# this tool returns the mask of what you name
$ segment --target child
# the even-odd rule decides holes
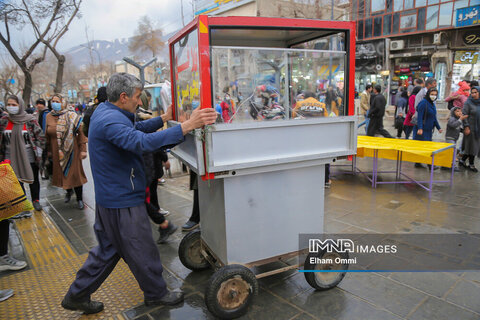
[[[453,107],[451,110],[449,119],[447,125],[446,134],[445,139],[447,143],[451,143],[456,145],[461,131],[463,130],[463,122],[469,115],[462,115],[462,109],[459,107]],[[454,167],[455,171],[459,171],[457,167]],[[448,170],[450,168],[445,168]]]

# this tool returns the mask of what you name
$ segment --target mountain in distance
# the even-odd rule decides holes
[[[142,60],[149,61],[152,57],[151,52],[147,51],[143,52],[138,52],[132,53],[128,48],[131,38],[125,38],[121,39],[116,39],[112,41],[102,40],[95,40],[90,42],[91,49],[89,49],[88,43],[81,44],[71,48],[64,53],[73,64],[80,68],[92,64],[97,65],[101,63],[113,62],[122,60],[125,57],[130,57],[134,55],[136,60],[140,61]],[[157,57],[158,61],[163,61],[168,58],[168,47],[165,45],[161,52]],[[174,34],[171,33],[161,38],[166,43],[169,38]]]

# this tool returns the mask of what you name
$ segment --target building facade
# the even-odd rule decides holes
[[[357,54],[359,47],[375,48],[383,47],[383,51],[377,50],[375,70],[371,67],[372,57],[359,54],[356,61],[357,67],[356,81],[360,91],[368,82],[379,82],[389,89],[390,96],[394,95],[400,86],[407,86],[413,83],[414,78],[436,77],[440,98],[447,97],[450,92],[455,90],[459,81],[466,80],[479,79],[480,63],[477,58],[480,47],[480,0],[351,0],[351,18],[357,21]],[[361,66],[369,66],[369,69]]]

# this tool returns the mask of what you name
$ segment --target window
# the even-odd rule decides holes
[[[365,1],[363,0],[359,0],[359,16],[358,14],[359,19],[361,19],[365,17],[364,10],[365,12]]]
[[[434,4],[438,4],[439,2],[439,0],[428,0],[428,5]]]
[[[393,25],[392,34],[395,34],[399,32],[400,19],[400,15],[399,13],[395,13],[393,17]]]
[[[375,0],[371,2],[371,12],[373,13],[377,11],[381,11],[385,10],[385,0]]]
[[[385,11],[389,12],[392,12],[393,6],[393,0],[386,0],[386,4],[387,10]]]
[[[390,35],[391,31],[392,23],[392,16],[390,15],[385,15],[383,21],[383,35]]]
[[[403,9],[403,0],[394,0],[394,11],[402,11]]]
[[[365,38],[371,38],[372,36],[372,19],[370,18],[365,20],[365,34],[364,32]]]
[[[374,20],[374,36],[377,37],[382,35],[382,17],[376,17]]]
[[[414,0],[404,0],[404,10],[406,10],[410,9],[414,7]]]
[[[426,28],[427,30],[436,29],[438,26],[438,13],[439,9],[438,6],[431,6],[427,8],[426,23]]]
[[[418,10],[417,26],[417,30],[420,31],[425,30],[425,18],[426,8],[424,7]]]
[[[416,27],[417,23],[417,16],[416,14],[412,14],[410,15],[402,16],[400,22],[400,29],[411,29]]]
[[[460,8],[468,7],[468,0],[458,0],[456,1],[455,2],[455,9],[453,10],[458,10],[456,9]]]
[[[441,4],[440,8],[439,19],[439,26],[450,26],[452,23],[453,1],[449,3]]]
[[[427,0],[416,0],[415,5],[415,7],[418,7],[416,8],[426,6],[426,4]]]
[[[363,39],[364,35],[364,20],[359,20],[357,26],[358,27],[357,36],[359,40]]]
[[[471,0],[470,2],[470,6],[480,5],[480,0]]]

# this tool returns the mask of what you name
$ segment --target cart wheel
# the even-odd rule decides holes
[[[308,254],[304,266],[304,270],[348,270],[348,263],[345,262],[349,257],[348,253],[343,253],[335,252],[329,253],[324,250],[320,252]],[[309,285],[318,290],[328,290],[338,285],[344,277],[346,273],[344,272],[304,272],[305,278]],[[333,263],[323,264],[310,263],[311,257],[325,259],[330,259]],[[346,263],[335,260],[341,259]]]
[[[207,307],[212,314],[222,319],[233,319],[241,316],[245,314],[254,297],[258,292],[258,285],[257,280],[253,272],[249,269],[241,265],[228,265],[223,267],[213,274],[208,283],[205,295],[205,300]]]
[[[179,246],[178,253],[180,260],[185,267],[189,269],[194,271],[199,270],[203,270],[209,268],[209,263],[201,253],[201,230],[193,230],[185,235],[181,242]]]

